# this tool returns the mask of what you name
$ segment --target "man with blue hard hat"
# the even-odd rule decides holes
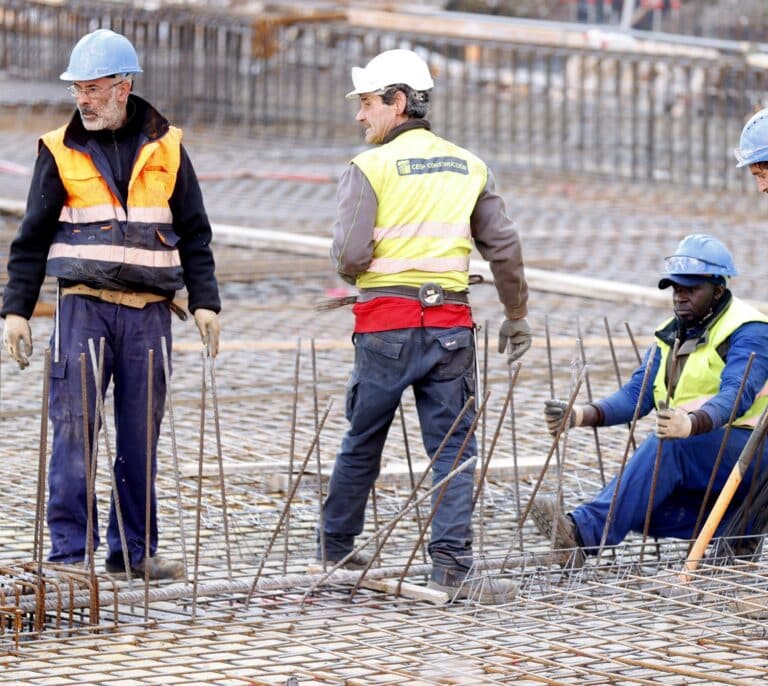
[[[608,397],[585,405],[574,405],[569,415],[569,427],[618,425],[631,422],[637,407],[639,417],[656,411],[656,431],[645,438],[629,460],[620,480],[616,477],[591,500],[565,515],[552,497],[538,497],[530,512],[541,533],[549,538],[555,528],[555,547],[576,549],[576,559],[583,562],[583,553],[596,552],[601,544],[612,500],[615,506],[605,537],[605,545],[619,544],[629,532],[643,532],[650,498],[655,464],[661,441],[661,453],[648,532],[653,537],[692,538],[706,489],[722,445],[722,453],[712,486],[713,497],[721,490],[768,402],[765,385],[768,378],[768,317],[730,293],[728,279],[737,274],[731,254],[721,241],[708,234],[687,235],[665,261],[665,272],[658,283],[660,289],[672,288],[673,315],[655,333],[655,342],[628,383]],[[555,435],[565,419],[567,404],[561,400],[547,400],[544,413],[550,434]],[[768,471],[768,457],[754,459],[720,527],[720,532],[746,493],[757,463]],[[756,354],[745,380],[745,372],[752,352]],[[735,406],[733,425],[727,427]]]
[[[189,307],[211,356],[218,354],[220,301],[210,245],[211,230],[194,170],[181,141],[182,135],[150,103],[132,93],[134,75],[142,72],[135,48],[126,37],[104,28],[83,36],[73,48],[68,65],[60,79],[73,82],[69,89],[78,107],[68,124],[41,137],[23,220],[10,248],[7,284],[3,293],[4,345],[9,355],[24,369],[32,350],[30,319],[46,274],[57,278],[56,316],[51,341],[50,415],[54,429],[49,475],[48,525],[51,539],[50,562],[80,564],[88,557],[87,527],[88,515],[85,450],[92,443],[96,392],[90,357],[86,360],[89,436],[84,436],[81,379],[82,355],[104,340],[102,394],[113,378],[116,433],[115,490],[108,523],[106,569],[110,573],[128,572],[154,579],[182,577],[183,563],[156,556],[158,537],[155,488],[156,448],[163,413],[167,380],[163,372],[162,338],[171,350],[171,311],[187,317],[172,300],[176,291],[186,286]],[[151,375],[153,420],[147,422],[149,349],[155,350]],[[150,523],[146,523],[148,436],[151,440]],[[99,546],[99,535],[94,507],[93,545]]]
[[[744,126],[740,137],[739,146],[734,152],[737,162],[737,167],[747,167],[755,179],[759,192],[768,192],[768,108],[764,108],[753,115]]]

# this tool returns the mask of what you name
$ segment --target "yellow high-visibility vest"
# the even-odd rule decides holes
[[[674,408],[678,407],[690,412],[700,408],[704,403],[718,393],[720,385],[720,379],[725,363],[718,353],[717,348],[739,327],[749,322],[768,322],[768,318],[756,309],[736,298],[732,298],[732,302],[707,332],[707,340],[688,356],[674,394],[670,399],[669,406]],[[653,383],[654,397],[657,409],[666,399],[667,391],[665,380],[668,357],[671,349],[669,345],[657,337],[657,341],[661,354],[661,361]],[[734,426],[754,427],[763,411],[768,404],[768,383],[766,383],[748,411],[734,420]],[[663,326],[667,325],[673,320],[669,319]],[[763,355],[765,351],[755,351]]]
[[[418,287],[427,282],[439,283],[446,290],[462,291],[468,287],[469,256],[473,247],[470,226],[470,218],[478,197],[487,183],[487,168],[484,162],[470,152],[423,129],[414,129],[402,133],[389,143],[365,151],[351,160],[366,176],[376,195],[378,203],[374,240],[373,259],[368,269],[357,277],[356,285],[360,288],[368,288],[401,285]]]

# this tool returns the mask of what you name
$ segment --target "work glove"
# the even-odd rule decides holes
[[[692,427],[692,421],[687,411],[679,408],[662,408],[657,411],[656,418],[656,435],[660,438],[685,438],[691,435]]]
[[[25,368],[30,364],[27,356],[33,353],[31,330],[28,320],[20,315],[12,314],[6,315],[3,333],[3,344],[9,356],[19,364],[20,370]]]
[[[532,335],[531,330],[526,318],[516,319],[511,319],[505,318],[502,322],[499,332],[498,343],[498,352],[501,353],[507,352],[507,362],[510,364],[518,359],[530,348],[532,341]]]
[[[199,330],[203,344],[208,346],[210,356],[216,358],[219,348],[219,341],[221,330],[221,326],[219,318],[217,314],[211,310],[199,308],[195,310],[194,315],[195,322]]]
[[[545,401],[545,418],[550,435],[555,436],[562,425],[568,404],[567,402],[559,399],[549,399]],[[582,405],[573,405],[569,417],[569,428],[583,425],[582,424],[584,412]]]

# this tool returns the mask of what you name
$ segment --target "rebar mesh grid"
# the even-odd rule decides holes
[[[96,552],[96,589],[88,573],[42,565],[43,583],[32,560],[43,358],[50,322],[40,316],[32,321],[36,351],[30,368],[21,374],[0,354],[0,447],[5,463],[4,509],[0,517],[0,641],[3,681],[16,684],[281,684],[447,684],[764,683],[766,676],[766,560],[761,550],[751,559],[709,559],[686,585],[678,580],[687,542],[649,541],[644,548],[636,536],[579,569],[549,553],[549,544],[527,522],[519,535],[517,523],[552,443],[540,416],[544,398],[568,396],[580,368],[577,332],[582,336],[594,397],[613,391],[637,364],[627,324],[642,352],[665,310],[534,292],[531,319],[538,337],[523,361],[514,396],[514,441],[510,415],[500,417],[509,382],[508,369],[493,347],[499,308],[492,286],[473,287],[473,308],[480,330],[483,387],[491,393],[486,417],[478,426],[481,459],[486,459],[495,431],[500,433],[474,522],[479,584],[507,578],[520,586],[515,599],[502,605],[485,606],[471,600],[440,606],[362,587],[350,600],[353,578],[337,576],[307,596],[318,575],[307,573],[314,556],[320,494],[345,426],[342,397],[352,358],[349,310],[316,311],[315,303],[340,288],[323,255],[217,245],[217,256],[225,306],[223,347],[215,366],[229,544],[226,539],[210,386],[201,451],[200,409],[203,369],[199,339],[191,323],[174,325],[173,408],[179,479],[175,479],[168,411],[160,441],[158,486],[161,553],[187,562],[187,583],[144,586],[143,580],[117,582],[103,572],[103,554]],[[663,250],[694,226],[661,189],[658,203],[647,202],[648,189],[611,189],[593,184],[555,188],[523,176],[503,177],[519,204],[528,263],[558,269],[580,264],[592,273],[646,284]],[[215,181],[208,185],[214,214],[230,221],[255,212],[257,225],[313,234],[332,222],[333,187]],[[370,536],[400,511],[411,492],[401,425],[393,424],[364,536]],[[570,508],[591,497],[603,483],[592,434],[572,431],[562,454],[564,503]],[[369,578],[397,579],[417,540],[420,525],[414,513],[399,524]],[[616,473],[628,438],[625,427],[612,427],[598,432],[606,476]],[[404,427],[417,469],[426,466],[412,397],[404,397]],[[747,289],[761,283],[760,255],[740,245]],[[306,452],[312,452],[284,525],[265,556]],[[97,485],[99,510],[107,512],[109,481],[103,443]],[[713,212],[696,218],[717,234],[737,219]],[[430,567],[419,552],[406,580],[423,587]],[[330,399],[335,400],[319,439],[319,465],[312,445],[319,413]],[[201,452],[203,494],[199,545],[195,547],[195,515]],[[557,491],[557,466],[553,458],[541,492]],[[563,248],[577,230],[584,244]],[[14,222],[7,221],[2,240],[9,241]],[[258,215],[260,192],[271,193]],[[638,436],[652,428],[647,420],[638,428]],[[247,598],[263,562],[255,594]],[[41,584],[46,598],[34,596]]]

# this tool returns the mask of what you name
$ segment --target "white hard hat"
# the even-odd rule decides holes
[[[391,85],[402,83],[407,85],[417,91],[425,91],[435,87],[426,62],[413,51],[405,49],[393,49],[381,53],[372,59],[364,68],[353,67],[351,73],[354,89],[345,95],[347,99],[351,99],[360,94],[377,92]]]

